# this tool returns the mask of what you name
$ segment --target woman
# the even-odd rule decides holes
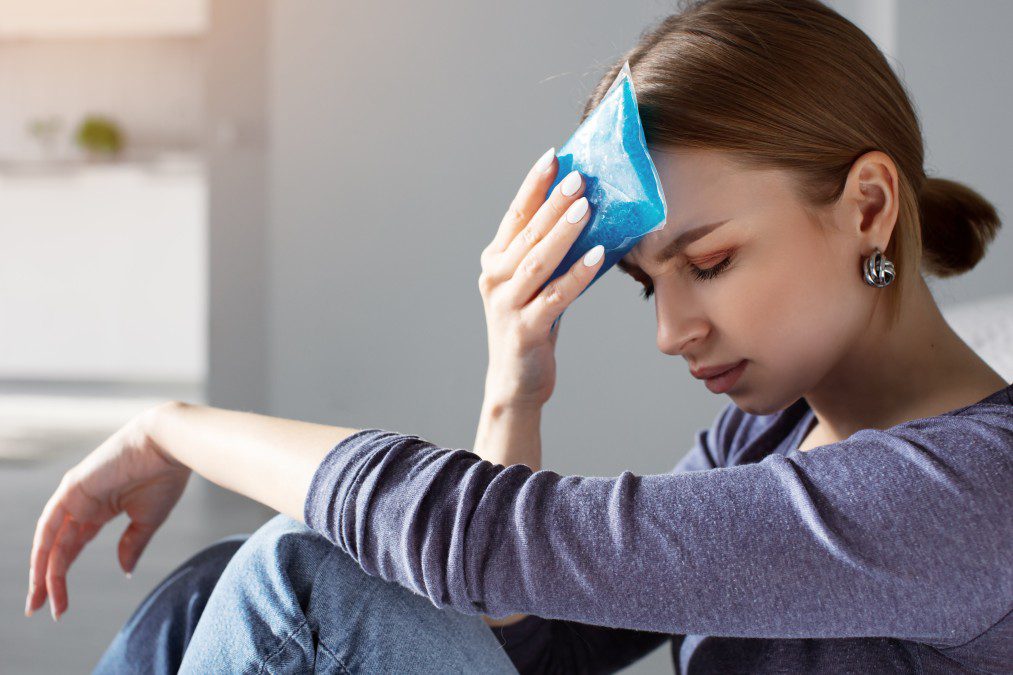
[[[656,25],[602,77],[583,114],[591,112],[626,59],[631,65],[646,135],[671,208],[667,227],[646,236],[619,264],[655,298],[658,349],[683,359],[711,391],[733,399],[670,474],[580,478],[540,470],[539,413],[555,387],[553,322],[599,271],[600,248],[539,292],[589,217],[580,174],[571,175],[546,197],[558,169],[552,149],[531,169],[483,256],[479,285],[486,311],[490,351],[485,400],[474,451],[436,447],[419,437],[376,429],[355,430],[174,402],[144,412],[68,472],[42,513],[32,548],[28,613],[49,600],[55,616],[66,610],[66,568],[105,522],[124,510],[132,520],[118,547],[122,569],[129,571],[180,495],[192,471],[281,512],[251,536],[228,538],[197,554],[153,591],[110,646],[97,670],[228,672],[609,672],[630,663],[669,639],[679,672],[973,672],[1005,670],[1013,661],[1009,610],[1013,597],[1010,485],[1013,481],[1013,388],[964,344],[943,319],[921,273],[950,276],[973,268],[1000,225],[994,208],[960,183],[925,177],[919,124],[903,88],[874,44],[851,23],[815,0],[715,0],[692,5]]]

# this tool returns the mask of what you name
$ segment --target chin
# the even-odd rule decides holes
[[[781,411],[788,407],[793,403],[798,400],[798,396],[789,400],[785,398],[765,398],[755,393],[751,395],[744,392],[728,392],[728,396],[739,409],[746,413],[759,416],[773,414]]]

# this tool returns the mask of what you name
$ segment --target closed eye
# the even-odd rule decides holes
[[[690,271],[694,278],[702,281],[713,279],[719,275],[728,268],[732,261],[732,255],[730,255],[714,266],[704,269],[699,268],[694,265],[690,265]],[[652,283],[646,282],[642,282],[641,297],[645,300],[649,299],[654,293],[654,288]]]
[[[715,278],[725,270],[730,265],[732,258],[731,254],[729,256],[710,268],[702,269],[692,265],[690,266],[691,270],[690,270],[696,279],[701,280],[707,280]]]

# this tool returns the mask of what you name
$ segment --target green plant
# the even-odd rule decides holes
[[[121,150],[124,140],[122,130],[116,122],[106,117],[95,115],[88,115],[82,120],[75,133],[75,139],[78,146],[90,153],[104,155],[115,155]]]

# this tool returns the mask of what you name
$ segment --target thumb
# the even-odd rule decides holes
[[[158,526],[131,521],[119,541],[118,550],[118,556],[121,568],[128,576],[132,574],[139,558],[147,546]]]

